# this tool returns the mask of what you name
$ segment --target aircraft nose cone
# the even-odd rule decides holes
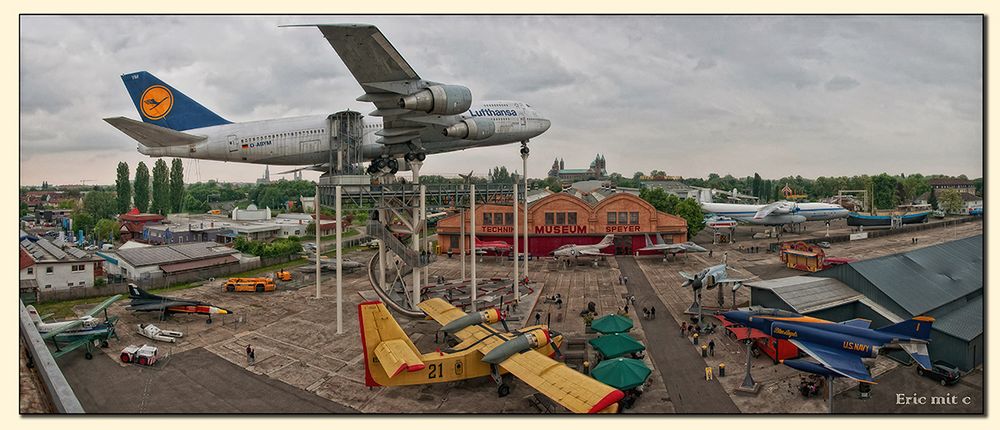
[[[539,133],[543,133],[549,129],[551,125],[551,121],[547,119],[541,119],[540,122],[540,129]]]

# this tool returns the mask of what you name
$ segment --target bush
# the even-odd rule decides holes
[[[102,287],[106,285],[107,283],[106,279],[104,278],[96,278],[94,282],[94,287]]]
[[[234,248],[243,253],[261,257],[274,257],[290,255],[301,252],[302,248],[299,237],[293,237],[277,239],[271,242],[251,241],[239,236],[234,243]]]

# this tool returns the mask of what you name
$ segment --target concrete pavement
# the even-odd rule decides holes
[[[717,380],[705,381],[705,362],[692,344],[679,335],[679,329],[667,306],[661,301],[633,257],[617,256],[617,263],[623,275],[629,278],[627,288],[630,294],[636,296],[636,307],[654,307],[659,311],[655,320],[637,319],[645,333],[647,352],[660,372],[668,393],[677,413],[703,414],[736,413],[741,412]]]

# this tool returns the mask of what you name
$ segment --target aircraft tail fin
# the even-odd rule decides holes
[[[161,297],[151,294],[139,287],[134,284],[128,284],[129,294],[129,299],[160,299]]]
[[[599,245],[603,245],[603,247],[605,247],[613,245],[614,238],[614,234],[607,234],[602,240],[599,244]]]
[[[144,122],[177,131],[181,131],[198,128],[231,123],[148,72],[143,71],[121,75],[121,77],[134,104]]]
[[[368,387],[386,385],[389,379],[403,371],[414,372],[424,368],[424,364],[420,359],[419,351],[389,312],[384,303],[377,301],[362,302],[358,307],[362,344],[365,363],[365,382]]]
[[[879,332],[895,334],[917,340],[927,341],[930,339],[931,329],[934,318],[927,316],[918,316],[911,319],[895,324],[878,329]]]
[[[653,244],[650,238],[649,234],[644,234],[645,242],[647,248],[653,246]]]

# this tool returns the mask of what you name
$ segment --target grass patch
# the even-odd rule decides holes
[[[353,228],[346,231],[342,232],[342,239],[346,239],[355,236],[359,235],[360,232]],[[321,237],[321,243],[324,242],[334,241],[336,238],[336,234],[332,235]]]
[[[272,273],[282,269],[303,264],[306,261],[305,258],[297,258],[284,263],[280,263],[251,270],[226,276],[229,278],[250,277],[254,277],[259,274],[264,273]]]

